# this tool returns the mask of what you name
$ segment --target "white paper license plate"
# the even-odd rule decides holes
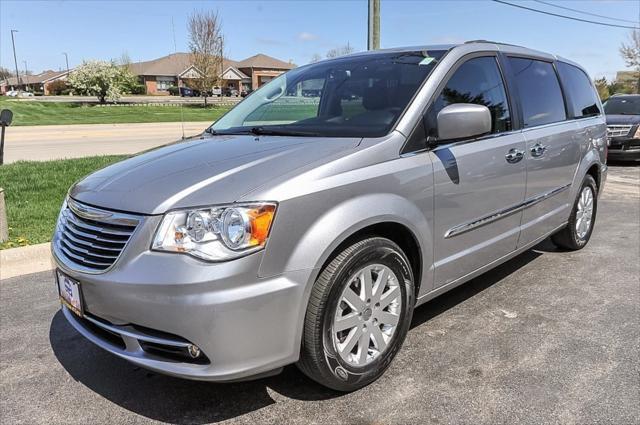
[[[57,278],[58,288],[61,302],[77,315],[81,316],[83,315],[81,290],[80,289],[80,283],[74,280],[57,270],[56,274]]]

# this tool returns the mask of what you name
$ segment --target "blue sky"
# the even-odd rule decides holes
[[[218,9],[223,21],[227,57],[238,60],[260,52],[300,64],[308,63],[314,52],[323,55],[328,50],[348,42],[358,50],[366,50],[367,0],[323,1],[302,0],[292,1],[92,1],[22,1],[0,0],[0,65],[14,70],[10,29],[17,29],[16,44],[19,69],[25,69],[22,61],[26,60],[31,71],[65,68],[63,52],[68,52],[71,68],[84,60],[118,58],[126,51],[133,61],[153,59],[173,52],[172,18],[177,51],[188,51],[187,20],[192,11]],[[558,54],[583,64],[592,76],[613,78],[617,70],[626,69],[617,48],[627,37],[628,29],[605,27],[561,19],[482,0],[417,1],[381,0],[381,47],[456,42],[473,39],[486,39],[518,44]],[[557,1],[556,4],[598,14],[627,19],[638,19],[640,2],[636,0],[574,1]],[[557,13],[572,13],[526,0],[520,4]],[[572,14],[587,19],[604,19]]]

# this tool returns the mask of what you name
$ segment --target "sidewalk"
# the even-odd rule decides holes
[[[180,139],[182,135],[182,124],[178,122],[165,123],[105,124],[88,124],[70,125],[9,127],[6,131],[4,162],[9,163],[21,160],[33,160],[40,161],[56,159],[81,157],[97,155],[130,154],[155,147]],[[185,122],[184,127],[185,136],[192,136],[202,132],[211,123],[205,122]]]
[[[0,250],[0,280],[8,279],[10,278],[53,269],[53,263],[51,258],[50,243],[40,244],[3,250]]]

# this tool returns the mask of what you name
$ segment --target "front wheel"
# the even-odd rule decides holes
[[[339,391],[352,391],[367,385],[382,375],[402,345],[411,322],[414,303],[414,286],[412,270],[405,254],[393,241],[379,237],[371,237],[351,245],[333,258],[323,270],[314,285],[306,314],[301,356],[298,366],[305,374],[323,385]]]
[[[574,204],[567,226],[552,236],[552,241],[559,247],[570,250],[577,250],[582,249],[586,245],[590,238],[594,227],[597,209],[597,196],[598,192],[596,183],[592,176],[586,175],[580,190]]]

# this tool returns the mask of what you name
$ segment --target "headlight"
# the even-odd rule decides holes
[[[223,261],[233,259],[261,249],[266,243],[275,213],[276,203],[253,203],[245,204],[193,209],[169,212],[164,217],[156,233],[152,246],[152,250],[186,253],[198,258],[209,261]]]
[[[634,134],[633,138],[636,139],[640,139],[640,126],[639,124]]]

